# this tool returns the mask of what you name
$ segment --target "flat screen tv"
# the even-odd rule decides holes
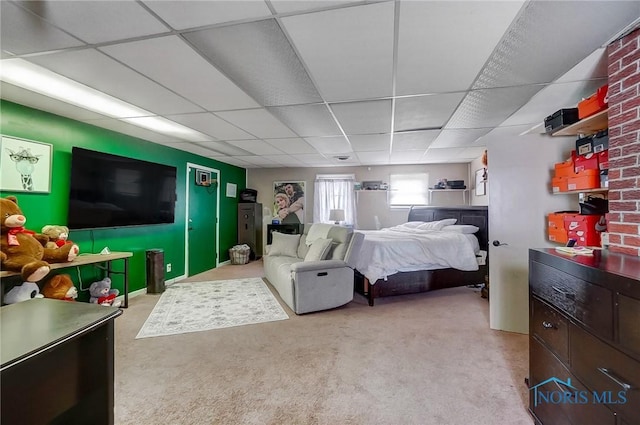
[[[173,223],[175,216],[176,186],[176,167],[99,152],[73,146],[72,156],[68,219],[67,225],[71,229],[86,229]]]

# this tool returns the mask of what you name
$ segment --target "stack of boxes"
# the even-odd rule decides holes
[[[552,180],[552,193],[557,193],[595,189],[608,188],[608,130],[604,129],[594,134],[578,138],[576,142],[576,149],[571,152],[571,157],[562,163],[556,163],[554,167],[554,176]],[[605,216],[601,214],[588,215],[571,212],[559,212],[548,215],[548,237],[550,241],[565,243],[570,239],[576,239],[576,245],[583,246],[601,246],[600,233],[607,230]],[[590,116],[606,108],[607,86],[603,86],[592,96],[578,104],[578,111],[580,119]]]

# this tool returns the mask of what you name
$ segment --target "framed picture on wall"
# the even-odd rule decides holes
[[[54,150],[50,144],[1,135],[0,140],[0,190],[18,192],[49,193],[51,189],[52,155]]]
[[[487,177],[488,177],[486,168],[480,168],[475,173],[475,196],[481,196],[486,195],[486,191]]]
[[[276,181],[274,184],[273,219],[277,220],[281,223],[304,223],[305,195],[305,181]]]

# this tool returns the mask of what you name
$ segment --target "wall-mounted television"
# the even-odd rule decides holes
[[[173,223],[175,218],[176,186],[176,167],[94,151],[73,146],[72,153],[68,219],[67,224],[70,229],[86,229]]]

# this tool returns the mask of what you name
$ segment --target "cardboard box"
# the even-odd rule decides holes
[[[578,214],[578,211],[570,211],[566,212],[556,212],[547,214],[548,225],[548,229],[555,230],[565,230],[564,223],[565,217],[574,215]]]
[[[600,170],[608,170],[609,168],[609,163],[608,150],[604,150],[595,154],[597,156],[598,160],[598,166]]]
[[[588,153],[590,154],[578,156],[575,161],[575,172],[578,173],[582,172],[586,170],[599,170],[599,161],[598,163],[599,158],[598,154]]]
[[[597,153],[608,150],[609,146],[608,128],[599,132],[592,136],[592,142],[593,152]]]
[[[579,121],[578,114],[578,108],[569,108],[567,109],[561,109],[555,112],[551,115],[545,118],[544,122],[545,126],[545,131],[550,134],[576,122]]]
[[[600,170],[600,187],[603,188],[608,188],[608,170]]]
[[[576,151],[578,155],[585,155],[593,152],[593,136],[587,136],[580,138],[576,139],[575,145],[576,147]]]
[[[564,229],[553,229],[549,228],[548,231],[548,239],[549,241],[561,243],[566,244],[568,241],[568,234],[566,230]]]
[[[569,177],[575,175],[575,164],[573,158],[571,158],[561,163],[556,163],[554,166],[554,177]]]
[[[585,99],[578,103],[578,107],[579,119],[585,118],[595,114],[607,108],[608,106],[608,84],[601,87],[591,96]]]
[[[566,192],[568,191],[568,187],[569,177],[553,177],[552,180],[552,193]]]
[[[589,189],[595,189],[600,188],[600,175],[598,169],[586,169],[586,170],[578,172],[576,177],[568,177],[567,188],[568,191],[584,190]]]
[[[565,221],[564,225],[569,239],[576,239],[576,245],[581,246],[601,246],[600,238],[600,233],[606,231],[606,221],[604,215],[570,215],[565,216]]]

